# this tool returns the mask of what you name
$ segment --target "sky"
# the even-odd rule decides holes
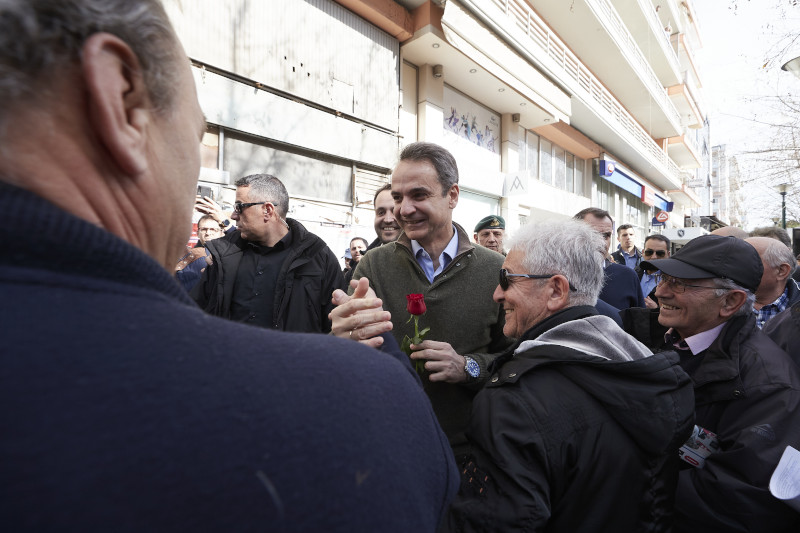
[[[763,167],[762,156],[751,152],[768,143],[777,129],[766,124],[785,121],[785,114],[776,111],[775,95],[800,95],[800,80],[780,68],[785,61],[800,55],[800,40],[797,35],[800,24],[800,6],[798,0],[694,0],[693,5],[697,14],[703,47],[696,54],[703,90],[703,97],[710,120],[712,145],[725,144],[729,155],[736,155],[743,176],[742,197],[747,208],[747,229],[762,225],[772,224],[772,217],[780,214],[780,194],[772,187],[778,183],[765,179],[757,170]]]

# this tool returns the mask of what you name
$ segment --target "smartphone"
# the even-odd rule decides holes
[[[197,195],[201,196],[202,197],[206,196],[214,200],[213,196],[213,192],[211,188],[212,187],[204,186],[198,186],[197,189]]]

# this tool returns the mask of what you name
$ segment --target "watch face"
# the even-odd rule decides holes
[[[470,358],[466,358],[466,365],[465,370],[471,377],[475,378],[480,375],[480,367],[478,363],[474,360]]]

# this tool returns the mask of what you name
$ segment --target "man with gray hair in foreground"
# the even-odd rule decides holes
[[[468,433],[471,456],[462,472],[462,487],[448,517],[447,531],[667,531],[671,524],[672,506],[679,461],[677,451],[691,431],[693,414],[692,384],[673,353],[655,354],[626,333],[610,318],[599,315],[593,305],[603,284],[604,238],[590,226],[578,220],[523,226],[512,240],[493,298],[505,309],[505,335],[519,340],[493,363],[489,382],[475,398]]]
[[[317,334],[292,334],[247,326],[211,316],[200,310],[171,275],[188,239],[200,162],[200,140],[206,128],[188,59],[158,0],[2,0],[0,14],[0,212],[26,229],[4,236],[0,262],[0,340],[0,523],[3,531],[280,531],[389,532],[435,531],[457,487],[457,471],[446,439],[406,357],[400,361],[355,343]],[[254,198],[263,214],[266,198]]]

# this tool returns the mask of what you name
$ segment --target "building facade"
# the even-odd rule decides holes
[[[442,144],[452,151],[459,162],[461,195],[454,217],[469,231],[484,215],[500,214],[506,218],[509,233],[525,222],[569,216],[590,205],[609,210],[617,222],[634,224],[640,241],[653,230],[656,214],[666,211],[666,227],[681,227],[702,205],[693,187],[704,161],[698,135],[705,123],[700,80],[692,54],[700,40],[691,0],[438,0],[230,0],[211,3],[166,0],[167,7],[192,60],[201,104],[211,126],[204,142],[202,183],[213,186],[221,199],[230,202],[234,179],[253,172],[273,172],[285,182],[292,199],[291,215],[324,238],[335,251],[345,248],[351,236],[372,237],[372,192],[386,182],[402,146],[418,139]]]

